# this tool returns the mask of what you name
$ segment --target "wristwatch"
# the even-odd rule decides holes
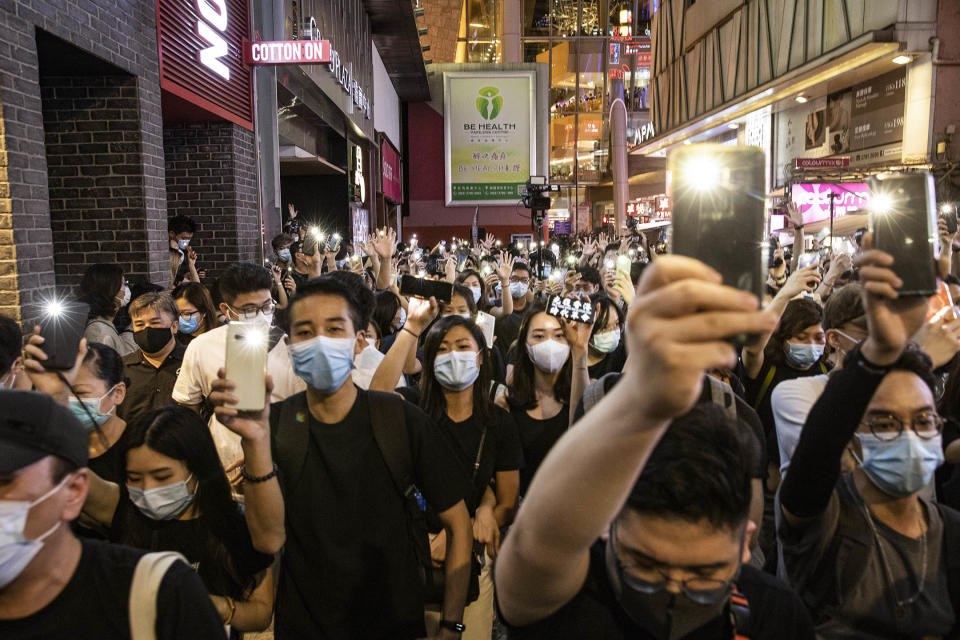
[[[439,623],[439,627],[462,634],[466,630],[466,626],[462,623],[453,621],[445,620],[441,620]]]

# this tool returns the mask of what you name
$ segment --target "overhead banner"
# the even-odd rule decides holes
[[[512,71],[508,72],[449,72],[444,74],[445,162],[445,192],[447,205],[515,205],[522,195],[521,190],[536,168],[535,71]]]
[[[792,201],[796,206],[801,214],[804,225],[830,219],[830,203],[832,198],[834,205],[834,218],[839,217],[865,209],[870,187],[865,183],[796,183],[791,186]]]
[[[403,199],[401,164],[400,158],[398,153],[385,137],[381,139],[381,177],[382,191],[385,197],[395,203],[400,203]]]
[[[868,81],[855,85],[852,89],[852,110],[850,120],[850,128],[852,132],[850,146],[851,150],[860,150],[901,141],[903,136],[903,125],[906,89],[906,69],[898,69]]]

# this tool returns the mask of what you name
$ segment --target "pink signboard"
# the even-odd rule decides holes
[[[830,219],[830,193],[835,194],[834,205],[834,217],[840,217],[864,209],[869,192],[869,186],[865,183],[845,183],[841,184],[823,183],[800,183],[792,185],[791,190],[792,201],[798,208],[802,215],[803,223],[808,224]]]
[[[385,137],[381,141],[382,179],[382,190],[385,197],[395,203],[400,203],[403,199],[403,190],[400,157],[398,153]]]

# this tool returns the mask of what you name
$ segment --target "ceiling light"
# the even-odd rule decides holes
[[[808,98],[802,95],[799,95],[795,97],[795,101],[802,104],[807,102]]]
[[[912,61],[912,56],[903,54],[893,57],[892,62],[896,64],[901,65],[907,64]]]
[[[739,124],[735,122],[728,123],[728,128],[733,129],[737,129],[739,128]]]

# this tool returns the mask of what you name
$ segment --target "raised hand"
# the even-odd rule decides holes
[[[795,271],[787,280],[778,293],[778,296],[782,296],[789,300],[798,295],[805,292],[812,292],[819,284],[821,280],[821,276],[818,270],[818,265],[814,264]]]
[[[791,202],[787,204],[786,211],[787,220],[795,227],[802,227],[803,223],[802,220],[802,216],[798,208],[795,203]]]
[[[407,316],[405,326],[416,333],[421,334],[433,321],[439,313],[439,306],[435,298],[432,297],[428,299],[414,298],[410,298],[408,305]]]
[[[581,355],[585,354],[593,330],[594,322],[588,323],[578,322],[565,319],[560,319],[560,323],[572,353],[575,355]],[[595,308],[594,321],[599,310],[599,304]]]
[[[84,337],[79,341],[77,355],[74,365],[69,371],[58,372],[45,369],[42,363],[49,358],[42,348],[46,338],[40,335],[40,327],[35,325],[34,330],[23,350],[23,366],[36,391],[49,395],[57,402],[65,406],[69,404],[70,391],[67,385],[72,385],[78,374],[84,358],[87,352],[87,342]]]
[[[385,227],[377,231],[376,235],[371,237],[374,239],[373,248],[376,255],[383,259],[391,258],[396,252],[396,248],[397,244],[396,239],[396,231],[391,228]]]
[[[213,381],[211,386],[212,390],[208,399],[213,405],[217,420],[231,431],[247,441],[262,441],[270,437],[269,415],[270,409],[270,395],[273,389],[272,376],[266,375],[266,388],[265,407],[262,412],[241,412],[231,406],[238,404],[239,400],[232,392],[237,386],[227,379],[225,369],[221,367],[217,373],[217,379]]]
[[[294,204],[290,203],[289,205],[288,203],[288,212],[291,219],[297,218],[298,212],[295,207]]]
[[[496,275],[501,282],[508,282],[513,270],[514,265],[517,259],[505,252],[501,252],[501,260],[496,270]]]

